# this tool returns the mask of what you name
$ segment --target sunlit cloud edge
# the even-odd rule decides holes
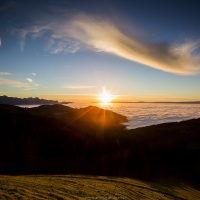
[[[110,53],[132,61],[140,63],[153,68],[172,73],[182,75],[189,75],[198,74],[200,71],[200,55],[196,52],[200,45],[199,41],[188,40],[180,43],[166,42],[155,43],[146,41],[142,38],[134,35],[127,35],[113,22],[104,18],[85,15],[81,14],[62,21],[60,23],[50,22],[41,26],[32,26],[26,29],[17,30],[20,36],[20,45],[22,52],[24,48],[27,35],[31,35],[33,39],[40,37],[47,31],[52,33],[49,36],[46,49],[52,54],[67,53],[75,53],[82,48],[86,48],[88,47],[98,52]]]

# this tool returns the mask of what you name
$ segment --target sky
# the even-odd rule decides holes
[[[200,12],[200,1],[170,0],[166,1],[156,0],[100,0],[50,0],[46,1],[14,0],[0,0],[0,96],[4,95],[23,98],[28,97],[35,97],[68,101],[93,102],[104,89],[114,95],[116,101],[200,101]]]

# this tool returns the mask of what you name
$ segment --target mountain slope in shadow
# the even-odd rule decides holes
[[[196,119],[175,123],[168,123],[131,130],[127,130],[122,123],[127,121],[127,118],[123,116],[110,111],[91,106],[79,109],[74,109],[66,106],[58,105],[46,105],[34,108],[22,108],[14,106],[4,105],[0,105],[0,174],[83,174],[113,176],[123,176],[147,180],[156,180],[165,179],[170,177],[186,181],[199,187],[200,170],[200,119]]]

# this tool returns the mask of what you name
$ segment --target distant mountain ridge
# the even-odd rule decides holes
[[[55,104],[70,103],[68,102],[58,102],[57,100],[53,100],[39,99],[38,97],[32,98],[33,97],[25,98],[10,97],[3,95],[5,96],[0,96],[0,104],[18,105],[44,105]]]

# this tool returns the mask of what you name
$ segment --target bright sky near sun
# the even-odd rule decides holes
[[[200,54],[199,50],[200,44],[200,11],[200,1],[171,0],[167,1],[153,0],[149,1],[145,0],[103,0],[99,1],[89,0],[56,0],[40,1],[18,0],[0,0],[0,95],[20,97],[38,97],[51,99],[77,101],[93,101],[98,98],[98,94],[103,93],[103,88],[110,92],[109,95],[116,95],[119,101],[181,101],[200,100]]]

